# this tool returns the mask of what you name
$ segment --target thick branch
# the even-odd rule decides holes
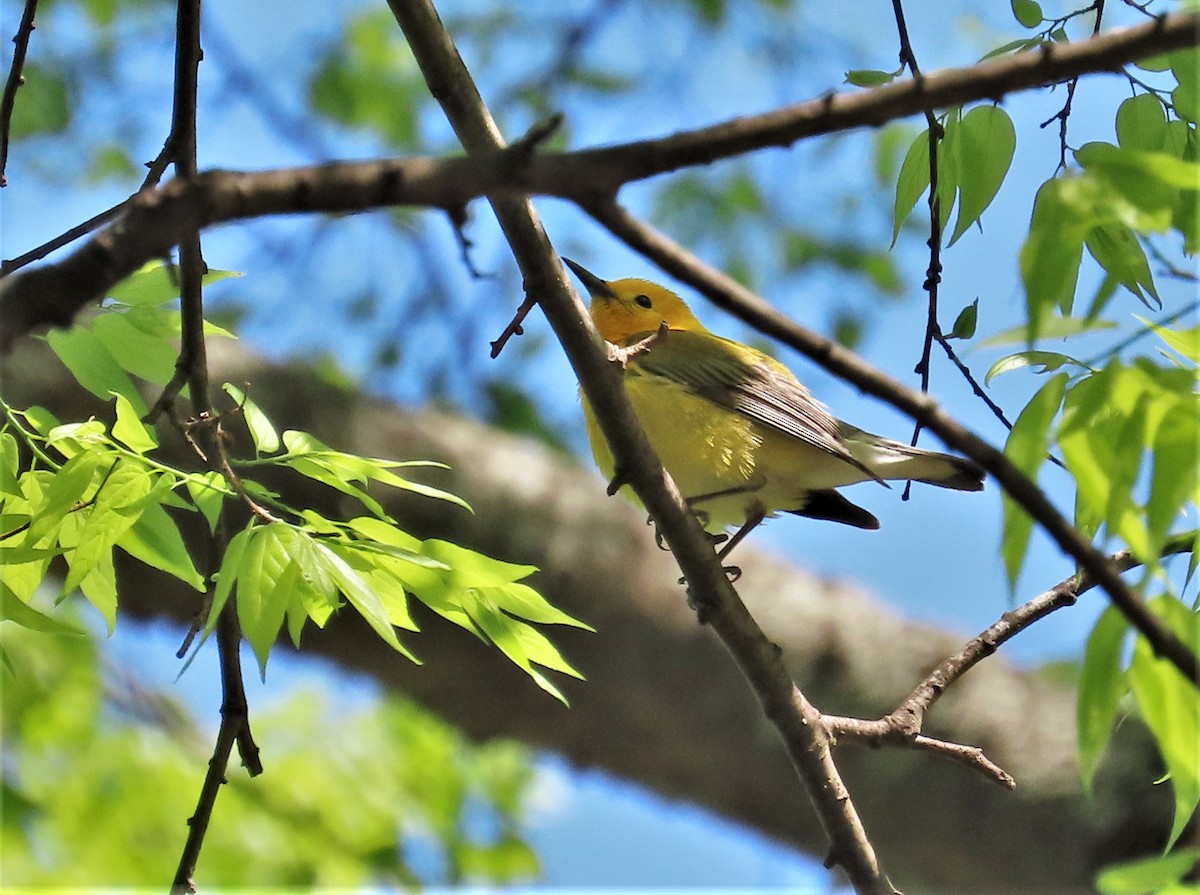
[[[658,231],[637,219],[613,202],[590,209],[592,215],[626,243],[739,318],[802,353],[832,373],[896,407],[937,434],[949,446],[969,456],[995,477],[1005,490],[1108,595],[1114,604],[1148,641],[1156,653],[1176,666],[1191,681],[1200,683],[1200,661],[1195,652],[1150,612],[1142,598],[1124,581],[1114,563],[1102,554],[1057,510],[1042,490],[1000,451],[944,411],[929,395],[914,391],[849,350],[800,325],[724,273],[708,265]]]
[[[728,581],[708,539],[653,452],[622,388],[618,367],[605,359],[587,313],[569,287],[534,209],[528,200],[493,200],[493,207],[524,274],[568,356],[617,459],[620,474],[631,484],[653,516],[689,584],[691,594],[751,684],[765,712],[779,732],[832,844],[826,864],[842,866],[859,893],[891,893],[832,757],[829,739],[817,711],[794,685],[783,664],[780,650],[765,637]],[[430,2],[389,0],[431,89],[469,152],[502,149],[503,141],[456,50]]]
[[[476,197],[509,193],[555,195],[590,202],[613,196],[624,183],[769,147],[789,145],[801,139],[864,126],[875,126],[931,108],[983,99],[998,99],[1007,93],[1052,84],[1086,73],[1114,70],[1131,60],[1195,44],[1200,14],[1178,14],[1074,44],[1053,44],[1012,56],[993,59],[968,68],[951,69],[865,91],[829,95],[767,113],[657,139],[571,153],[531,155],[526,146],[505,151],[480,150],[467,159],[415,159],[331,164],[258,173],[209,172],[188,183],[175,182],[131,200],[123,218],[64,261],[7,278],[0,286],[0,350],[39,324],[66,325],[81,308],[147,261],[165,254],[188,232],[223,222],[272,214],[358,211],[400,204],[455,210]]]

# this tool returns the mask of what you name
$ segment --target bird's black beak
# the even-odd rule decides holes
[[[616,296],[609,284],[569,258],[562,257],[562,261],[573,271],[586,288],[591,298],[599,298],[614,299]]]

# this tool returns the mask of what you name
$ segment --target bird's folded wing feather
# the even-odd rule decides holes
[[[710,333],[673,330],[630,364],[636,372],[669,380],[718,405],[742,414],[758,423],[776,430],[829,453],[860,469],[873,479],[880,480],[878,475],[854,458],[841,437],[839,423],[786,368],[766,356],[748,353],[751,349]],[[647,333],[630,338],[631,344]]]

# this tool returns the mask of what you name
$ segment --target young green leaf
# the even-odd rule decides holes
[[[895,246],[901,228],[915,206],[917,201],[930,185],[929,133],[927,129],[914,139],[901,165],[896,188],[891,246]]]
[[[91,330],[120,366],[131,374],[160,386],[166,385],[174,373],[178,354],[178,329],[172,329],[157,308],[146,307],[125,311],[110,308],[97,316],[91,323]],[[166,331],[152,331],[150,322],[152,317],[158,318],[158,329]]]
[[[103,556],[109,555],[117,541],[136,521],[141,512],[120,512],[124,508],[137,505],[151,491],[152,477],[146,469],[132,462],[120,461],[106,477],[90,509],[81,513],[82,521],[74,550],[67,554],[69,570],[63,585],[63,592],[68,593],[78,587]]]
[[[1135,643],[1133,659],[1128,673],[1131,686],[1143,719],[1151,731],[1169,774],[1169,781],[1175,796],[1175,815],[1167,846],[1174,845],[1200,801],[1200,696],[1193,682],[1186,679],[1170,662],[1156,657],[1152,647],[1140,636]],[[1149,604],[1161,620],[1188,644],[1200,641],[1200,622],[1195,614],[1173,597],[1161,596]]]
[[[177,578],[201,592],[206,590],[206,580],[196,569],[175,523],[161,505],[152,505],[147,507],[131,528],[120,537],[116,543],[127,553],[139,560]]]
[[[888,72],[877,70],[858,69],[845,72],[845,83],[860,87],[869,88],[881,86],[891,82],[896,76],[894,72]]]
[[[1068,379],[1066,373],[1059,373],[1048,381],[1034,396],[1019,415],[1007,439],[1004,452],[1026,474],[1033,478],[1046,458],[1050,441],[1050,426],[1062,404]],[[1003,524],[1001,551],[1007,575],[1010,591],[1014,591],[1025,558],[1032,529],[1032,519],[1025,510],[1005,494],[1002,502]]]
[[[229,492],[222,475],[214,471],[194,474],[185,479],[185,486],[194,504],[198,508],[208,524],[210,531],[215,533],[217,524],[225,499]]]
[[[1111,321],[1068,316],[1052,318],[1044,322],[1036,332],[1028,325],[1017,326],[990,337],[979,343],[979,347],[993,347],[1011,344],[1030,344],[1034,341],[1059,338],[1063,339],[1085,334],[1116,328],[1117,324]]]
[[[953,339],[969,339],[974,336],[977,325],[979,300],[977,297],[972,303],[964,307],[957,316],[950,332],[946,337]]]
[[[32,521],[23,541],[26,546],[37,546],[45,539],[54,537],[66,515],[78,508],[98,471],[103,457],[97,453],[79,453],[72,457],[53,475],[43,492],[39,487],[38,500],[29,499]],[[34,486],[37,480],[29,477],[22,485]]]
[[[957,129],[958,153],[967,162],[961,165],[958,176],[959,190],[959,211],[954,230],[948,245],[953,245],[971,225],[978,221],[995,197],[1009,170],[1016,149],[1016,133],[1012,121],[1004,110],[998,106],[986,105],[973,108],[963,117]]]
[[[419,662],[400,642],[379,597],[371,590],[358,572],[352,568],[340,554],[337,546],[316,542],[314,546],[323,563],[327,573],[340,591],[382,639],[400,653],[414,662]]]
[[[156,305],[171,301],[179,296],[179,287],[176,273],[158,260],[148,263],[139,270],[122,281],[109,292],[109,296],[112,300],[129,306]],[[206,286],[227,278],[241,276],[240,272],[221,270],[208,270],[201,283]]]
[[[140,417],[147,412],[145,403],[129,376],[96,335],[85,327],[74,327],[68,330],[54,329],[47,334],[46,339],[55,353],[79,383],[90,392],[105,400],[114,392],[125,396],[133,405]]]
[[[1195,886],[1186,882],[1200,861],[1200,847],[1179,848],[1167,854],[1141,859],[1107,867],[1095,878],[1096,889],[1103,895],[1145,895],[1150,892],[1159,895],[1194,895]]]
[[[261,675],[264,679],[270,650],[276,640],[297,585],[299,570],[278,534],[282,531],[291,529],[284,523],[273,523],[258,527],[248,547],[237,577],[237,592],[236,603],[239,623],[258,660]]]
[[[990,384],[993,379],[1002,374],[1016,369],[1033,368],[1033,372],[1040,374],[1056,371],[1067,365],[1076,366],[1083,370],[1090,369],[1081,362],[1070,356],[1061,353],[1032,349],[1005,356],[999,359],[990,367],[985,376],[985,385]]]
[[[111,393],[116,400],[116,419],[112,428],[112,437],[137,453],[144,454],[158,447],[157,436],[154,429],[142,421],[134,407],[124,395],[115,392]]]
[[[84,632],[73,626],[41,613],[21,600],[17,595],[4,581],[0,581],[0,621],[9,621],[27,628],[44,633],[64,635],[83,636]]]
[[[239,405],[248,427],[258,455],[274,453],[280,449],[280,439],[269,419],[260,409],[242,390],[230,383],[224,383],[223,388]]]
[[[1119,145],[1124,149],[1157,152],[1165,147],[1167,136],[1167,120],[1162,102],[1155,96],[1147,93],[1138,95],[1125,100],[1118,109],[1116,117],[1116,132]]]
[[[1149,307],[1161,308],[1161,303],[1145,253],[1133,231],[1126,225],[1114,222],[1096,226],[1085,236],[1085,244],[1089,252],[1107,273]]]
[[[1129,630],[1129,623],[1116,607],[1110,606],[1100,616],[1087,640],[1080,680],[1077,707],[1078,748],[1081,779],[1086,790],[1090,792],[1096,769],[1114,728],[1119,701],[1129,688],[1124,672],[1122,649]]]
[[[1036,0],[1009,0],[1015,18],[1022,26],[1030,29],[1035,28],[1041,24],[1044,18],[1042,8]]]

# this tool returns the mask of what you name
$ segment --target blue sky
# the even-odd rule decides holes
[[[761,53],[740,46],[739,37],[763,38],[736,9],[730,17],[731,40],[724,52],[693,54],[693,35],[665,27],[679,18],[677,8],[643,19],[634,5],[623,9],[586,51],[598,65],[667,78],[670,102],[660,89],[633,103],[583,103],[567,109],[574,146],[585,146],[663,134],[838,89],[846,68],[893,68],[897,49],[889,2],[857,3],[858,16],[813,10],[775,22],[773,37],[808,60],[793,84],[767,77]],[[530,830],[554,885],[699,885],[809,887],[826,878],[816,865],[685,806],[675,805],[547,756],[542,761],[540,814]],[[970,635],[990,623],[1011,605],[997,553],[1000,519],[998,490],[992,485],[980,496],[917,487],[907,503],[895,492],[854,491],[883,522],[882,532],[864,532],[788,518],[762,527],[753,539],[824,575],[855,578],[906,613]],[[1019,134],[1016,161],[995,206],[944,258],[943,325],[975,297],[981,298],[981,334],[1011,327],[1024,304],[1015,263],[1035,189],[1053,171],[1058,159],[1057,129],[1036,127],[1062,105],[1062,90],[1004,101]],[[861,134],[764,153],[756,162],[786,205],[820,217],[840,234],[883,249],[890,239],[888,215],[846,213],[830,206],[846,190],[876,204],[881,196],[870,180],[871,135]],[[260,72],[284,73],[266,79],[281,109],[295,115],[303,111],[301,82],[323,35],[364,2],[294,4],[274,0],[253,4],[211,4],[205,12],[237,52]],[[5,194],[0,254],[10,258],[125,196],[123,188],[106,183],[80,194],[65,192],[52,175],[57,156],[44,143],[16,149]],[[219,98],[202,112],[201,166],[261,168],[307,161],[297,142],[282,138],[205,67],[202,83]],[[969,63],[1019,32],[1004,4],[971,4],[939,18],[915,3],[909,11],[914,46],[924,70]],[[907,239],[894,250],[910,292],[907,300],[882,303],[861,352],[874,363],[911,383],[925,312],[920,286],[926,259],[920,239]],[[549,200],[540,203],[552,239],[603,277],[655,276],[654,271],[567,205]],[[1094,592],[1075,607],[1035,626],[1003,650],[1023,663],[1075,657],[1104,600]],[[519,288],[489,215],[480,206],[471,229],[481,267],[502,271],[501,278],[476,283],[451,262],[445,275],[462,306],[491,301],[519,302]],[[828,377],[795,355],[782,357],[839,415],[864,428],[906,440],[912,428],[905,418]],[[328,346],[326,309],[316,301],[298,304],[286,328],[252,317],[244,335],[253,348],[279,358]],[[847,279],[830,270],[816,270],[800,284],[784,283],[769,297],[784,303],[806,324],[824,330],[845,298]],[[366,217],[341,222],[362,253],[346,255],[311,287],[314,295],[343,285],[350,269],[385,279],[395,274],[396,263]],[[1112,138],[1112,112],[1129,87],[1117,77],[1088,79],[1079,90],[1071,123],[1071,142]],[[579,448],[584,444],[573,379],[560,354],[546,351],[533,369],[547,395],[547,413]],[[173,678],[173,635],[128,629],[119,630],[112,647],[164,683]],[[949,409],[997,443],[1004,434],[947,363],[936,361],[933,388]],[[120,60],[165,131],[168,96],[156,74],[164,65],[163,51],[150,45],[131,60]],[[1036,534],[1016,599],[1026,599],[1070,574],[1072,566]],[[205,240],[210,265],[238,268],[248,253],[238,228],[224,228]],[[213,672],[200,661],[175,688],[207,718],[216,718],[214,699],[205,687]],[[252,702],[324,673],[279,656],[265,689],[251,694]],[[319,136],[338,157],[364,157],[380,152],[372,139],[324,130]],[[63,15],[57,32],[37,31],[33,49],[70,53],[81,18]],[[1040,381],[1014,373],[997,381],[994,397],[1007,408],[1018,409]],[[1060,507],[1070,511],[1067,477],[1047,468],[1043,480]],[[364,370],[369,346],[344,343],[337,348],[347,369]],[[449,227],[434,227],[428,238],[435,254],[458,257]],[[369,384],[408,403],[421,400],[404,382],[381,380]],[[743,332],[735,322],[707,308],[700,313],[713,328],[733,336]],[[647,29],[659,29],[660,39],[650,56],[630,56]],[[650,189],[639,185],[623,196],[635,211],[647,211]],[[979,375],[1002,352],[994,350],[964,356]],[[116,113],[100,102],[89,109],[101,131]],[[12,32],[20,4],[4,0],[2,29]],[[570,15],[587,3],[542,4],[547,14]],[[1110,24],[1135,20],[1123,4],[1110,4]],[[1161,281],[1169,308],[1191,297]],[[527,339],[549,336],[544,321],[532,320]],[[473,350],[483,359],[493,333],[481,333]],[[290,221],[272,225],[281,235],[310,224]],[[22,164],[52,174],[44,178],[24,177]],[[1095,286],[1095,275],[1086,274],[1080,294]],[[611,878],[598,878],[598,867],[613,867]],[[158,146],[142,146],[148,159]]]

